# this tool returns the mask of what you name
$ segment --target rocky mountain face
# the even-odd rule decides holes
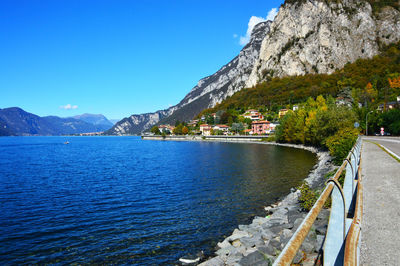
[[[31,113],[29,113],[20,108],[14,107],[8,108],[0,109],[0,136],[18,136],[41,135],[59,135],[83,133],[94,132],[100,132],[102,127],[73,118],[62,118],[55,116],[51,116],[41,117]]]
[[[264,22],[257,25],[253,31],[251,41],[243,49],[238,56],[214,74],[201,80],[186,96],[180,103],[168,109],[149,114],[134,115],[119,122],[106,133],[111,134],[138,134],[157,123],[173,123],[177,120],[187,120],[191,119],[202,110],[215,105],[236,92],[246,87],[251,87],[258,83],[272,77],[278,77],[311,73],[332,73],[337,69],[341,69],[346,63],[355,61],[360,58],[370,58],[379,53],[379,48],[383,45],[400,41],[400,12],[395,8],[387,6],[375,11],[369,2],[385,2],[376,0],[287,0],[282,6],[273,22]]]
[[[145,130],[150,129],[153,125],[157,124],[160,120],[166,117],[172,113],[176,109],[170,108],[165,110],[161,110],[153,113],[149,113],[137,115],[132,115],[129,117],[123,119],[115,124],[112,128],[105,132],[105,134],[110,135],[118,135],[135,134],[139,134]]]
[[[258,58],[262,40],[269,31],[271,20],[257,24],[254,28],[249,42],[234,59],[224,66],[214,74],[200,80],[196,86],[190,91],[180,103],[167,109],[158,111],[153,113],[149,113],[137,115],[133,115],[118,122],[106,134],[120,135],[129,134],[138,134],[158,123],[174,123],[175,119],[181,121],[191,119],[201,111],[206,108],[211,107],[244,88],[246,82],[250,74],[254,64]]]
[[[271,25],[271,29],[262,43],[259,58],[253,68],[250,76],[246,83],[246,87],[250,87],[271,76],[280,77],[284,76],[301,75],[309,73],[332,73],[337,69],[341,69],[346,63],[355,61],[360,58],[370,58],[377,54],[380,46],[400,40],[400,12],[391,6],[387,6],[374,13],[369,1],[349,0],[333,1],[309,0],[307,1],[286,1]]]

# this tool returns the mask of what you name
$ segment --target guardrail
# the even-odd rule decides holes
[[[361,169],[361,137],[357,141],[344,161],[333,177],[328,180],[325,188],[316,202],[290,240],[274,263],[274,265],[290,265],[297,252],[310,230],[327,199],[331,194],[332,200],[332,205],[328,228],[324,244],[323,265],[358,265],[360,234],[361,229],[362,207],[362,198]],[[342,174],[345,169],[346,174],[343,188],[340,184],[338,179]]]

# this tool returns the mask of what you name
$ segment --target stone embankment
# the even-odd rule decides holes
[[[250,225],[240,225],[233,231],[232,235],[217,244],[216,257],[211,258],[201,263],[202,266],[237,265],[269,265],[274,261],[300,225],[307,214],[301,207],[299,203],[300,190],[292,189],[291,193],[278,203],[265,208],[266,213],[264,217],[255,217]],[[321,212],[302,245],[293,262],[304,265],[314,265],[320,256],[327,228],[330,210],[324,209]],[[318,151],[314,148],[298,145],[282,145],[306,149],[317,153],[318,157],[318,163],[314,168],[306,180],[313,189],[322,188],[325,181],[325,174],[335,169],[331,162],[331,159],[328,153]],[[199,260],[194,263],[198,264]],[[186,265],[189,263],[182,263]]]

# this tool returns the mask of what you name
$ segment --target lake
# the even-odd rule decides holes
[[[202,250],[208,255],[213,255],[215,244],[230,234],[240,224],[249,224],[254,216],[263,214],[263,207],[288,194],[291,188],[299,185],[316,163],[316,156],[308,151],[280,146],[240,143],[153,141],[142,140],[138,137],[0,137],[0,209],[1,213],[0,228],[0,264],[68,264],[72,263],[160,265],[176,263],[179,258],[189,253],[194,254]]]

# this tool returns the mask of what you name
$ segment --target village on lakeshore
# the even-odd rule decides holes
[[[285,108],[279,109],[274,112],[263,108],[258,109],[244,109],[238,110],[238,115],[233,115],[225,111],[218,111],[215,113],[209,113],[201,114],[195,119],[185,122],[176,121],[175,125],[165,124],[153,126],[150,131],[143,135],[191,135],[214,136],[218,135],[227,136],[238,135],[267,136],[274,135],[276,129],[280,124],[281,119],[287,114],[291,112],[295,112],[304,107],[301,103],[294,105],[289,105]],[[381,112],[385,110],[400,109],[400,96],[398,96],[396,101],[388,102],[378,106],[377,111]],[[352,100],[345,97],[340,96],[335,99],[336,106],[346,106],[350,107]],[[364,104],[358,103],[359,108]]]
[[[279,124],[278,119],[282,117],[292,109],[280,109],[277,117],[272,114],[267,114],[255,109],[247,109],[245,112],[238,116],[238,123],[232,122],[232,117],[227,116],[225,112],[220,112],[203,115],[198,119],[194,119],[187,122],[178,122],[173,126],[168,124],[156,126],[153,127],[150,134],[161,135],[201,135],[205,136],[218,135],[269,135],[274,133],[277,125]],[[292,110],[298,110],[298,105],[293,106]],[[268,116],[269,120],[266,119]]]

